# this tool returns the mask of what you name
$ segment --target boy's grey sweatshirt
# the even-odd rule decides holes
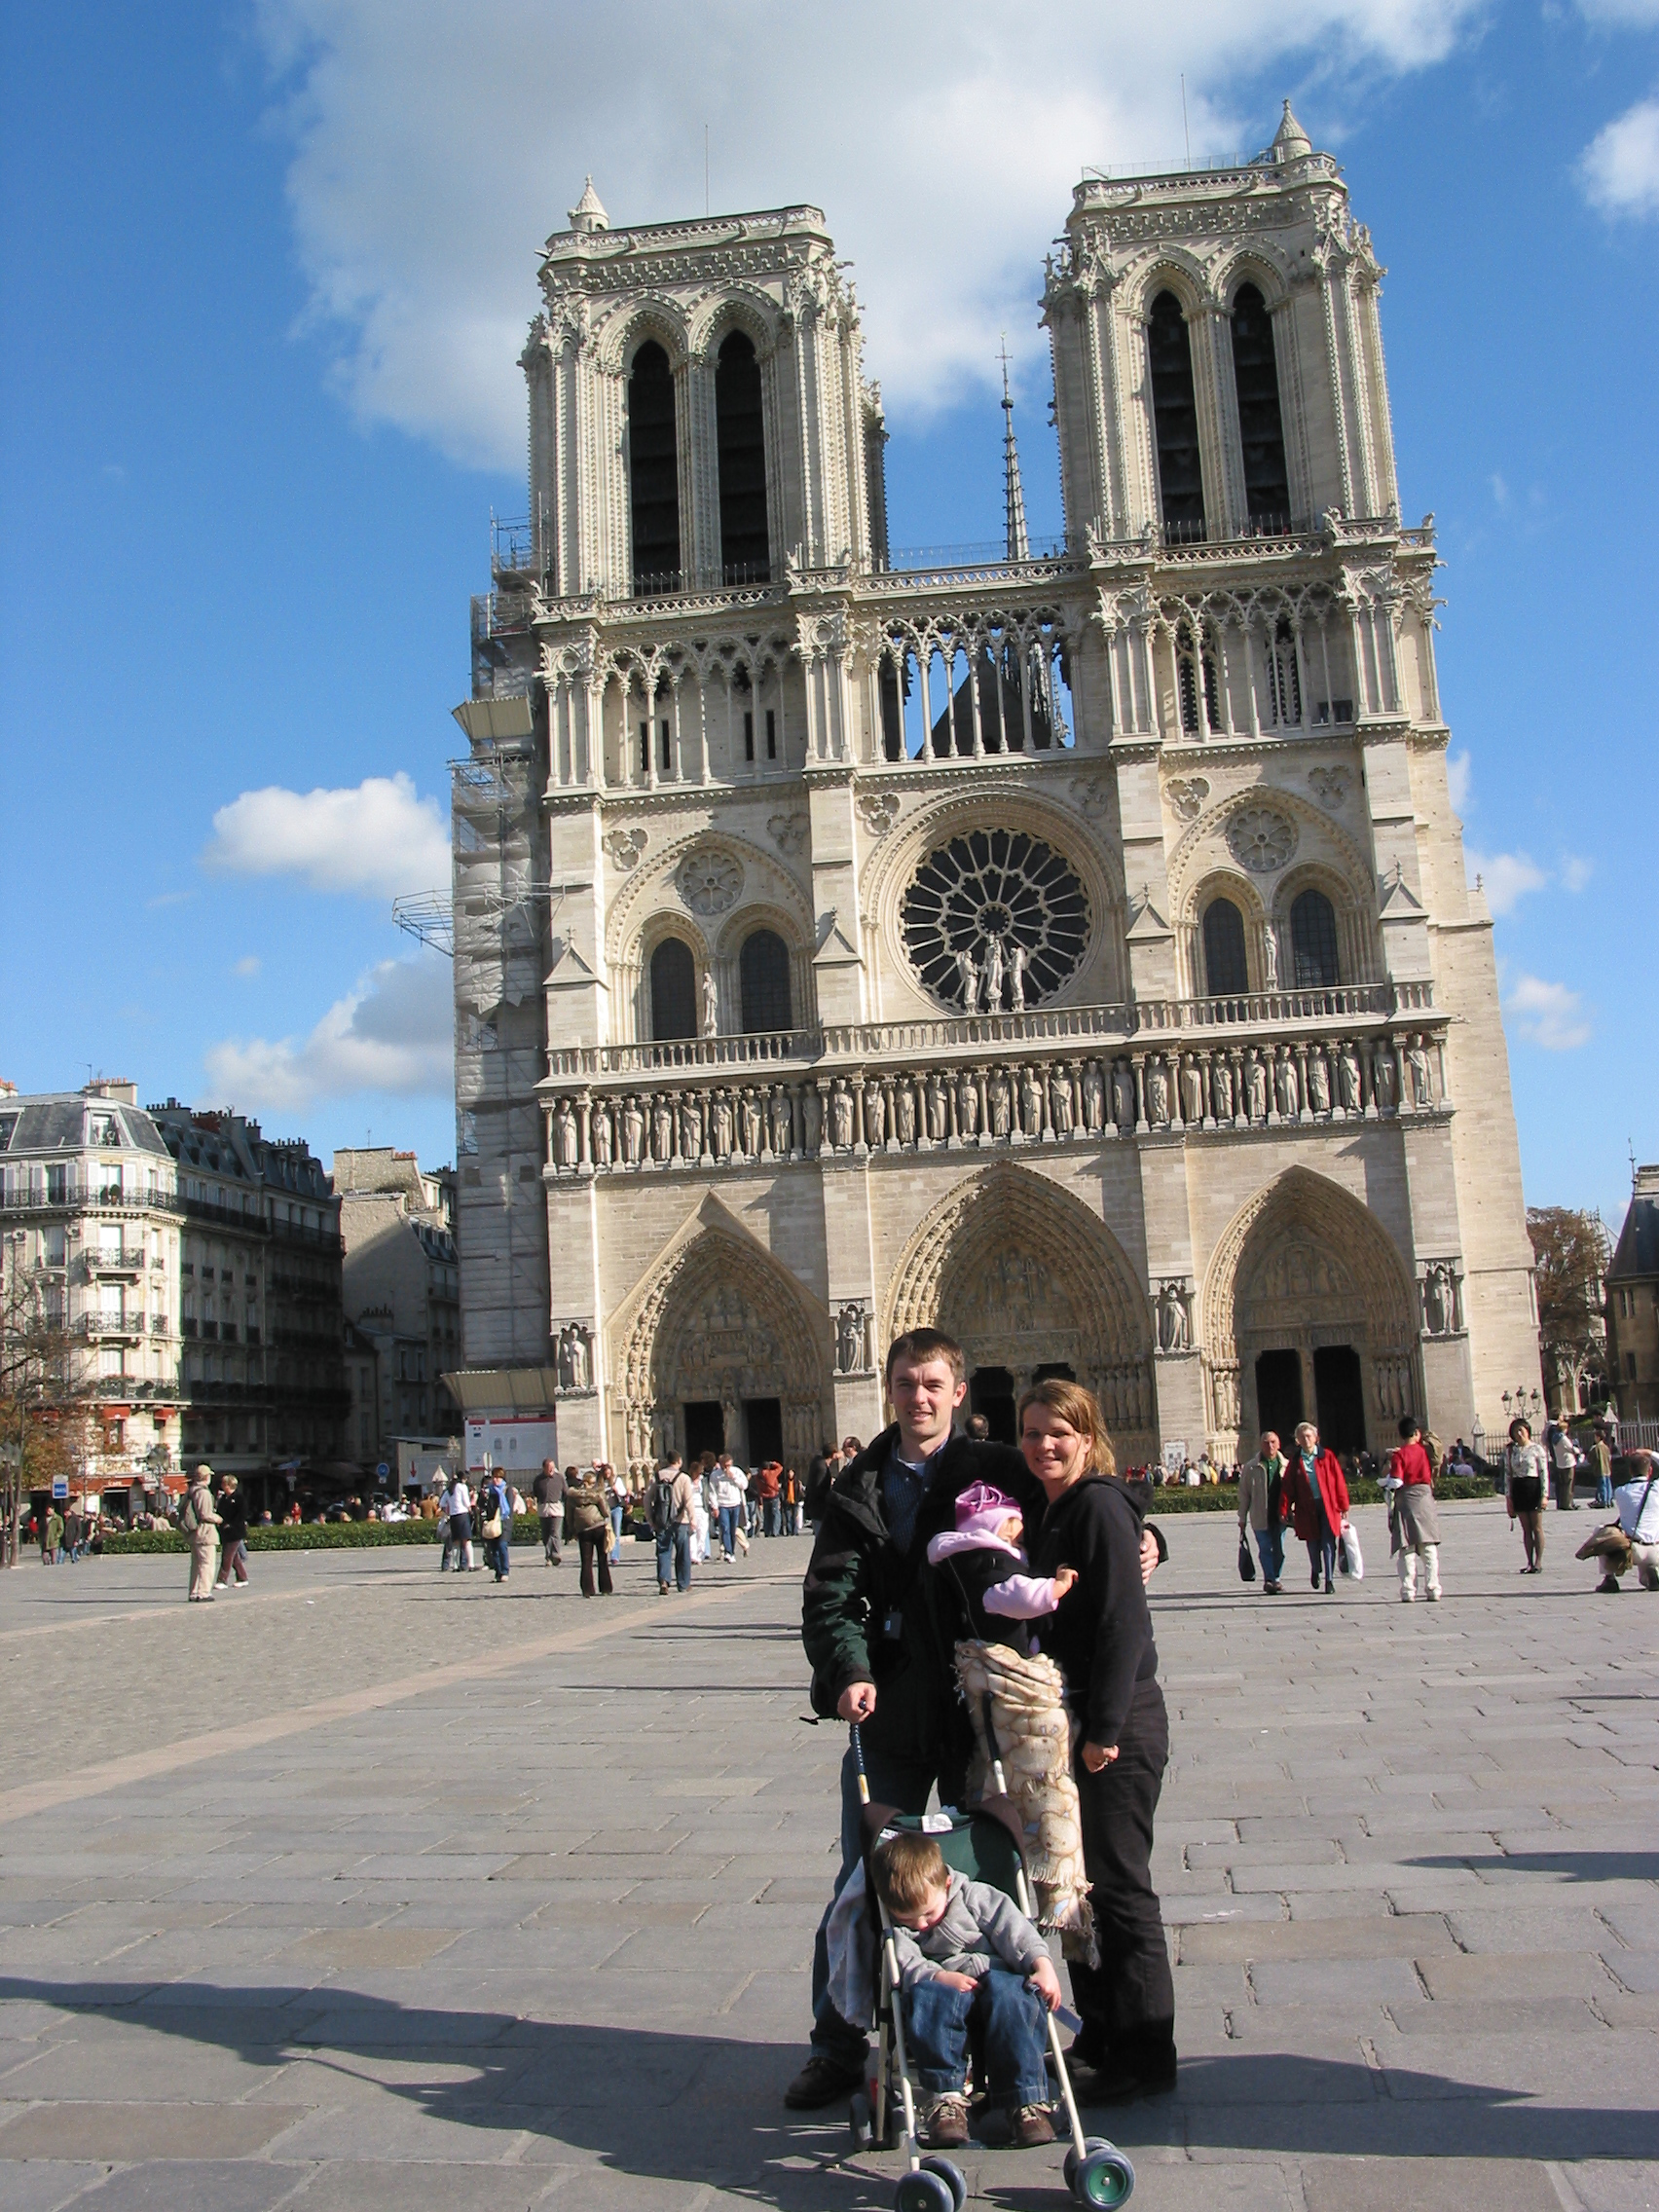
[[[923,1933],[894,1925],[902,1988],[907,1989],[943,1972],[957,1972],[978,1980],[996,1964],[1028,1975],[1049,1950],[1039,1932],[1004,1893],[988,1885],[972,1882],[953,1870],[949,1875],[947,1909],[939,1922]]]

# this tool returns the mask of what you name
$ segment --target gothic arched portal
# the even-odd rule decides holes
[[[1202,1328],[1211,1443],[1227,1457],[1252,1451],[1263,1425],[1276,1428],[1286,1446],[1296,1419],[1315,1419],[1326,1442],[1339,1451],[1377,1445],[1401,1412],[1421,1410],[1416,1301],[1401,1256],[1374,1214],[1339,1186],[1303,1168],[1293,1168],[1247,1201],[1218,1241],[1205,1277]]]
[[[613,1399],[623,1428],[616,1456],[639,1477],[670,1450],[730,1449],[740,1459],[778,1456],[803,1470],[826,1434],[826,1352],[793,1278],[715,1203],[706,1200],[697,1225],[653,1265],[630,1310],[624,1308],[614,1338]]]
[[[1067,1373],[1097,1392],[1121,1463],[1156,1456],[1151,1321],[1146,1301],[1125,1257],[1105,1224],[1079,1201],[1039,1176],[999,1162],[959,1184],[923,1222],[895,1273],[886,1341],[919,1325],[940,1327],[963,1344],[970,1379],[980,1378],[976,1406],[990,1417],[1045,1373]]]

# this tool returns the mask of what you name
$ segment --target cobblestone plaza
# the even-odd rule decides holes
[[[688,1599],[660,1602],[645,1546],[629,1548],[613,1604],[582,1604],[571,1573],[520,1555],[509,1585],[439,1577],[422,1549],[256,1557],[248,1591],[187,1610],[180,1559],[23,1567],[0,1585],[0,1659],[14,1683],[0,1791],[0,2208],[446,2208],[446,2212],[708,2212],[726,2203],[848,2212],[891,2202],[890,2159],[852,2160],[840,2115],[788,2116],[780,2095],[804,2046],[810,1936],[832,1872],[839,1730],[808,1728],[796,1622],[804,1542],[757,1544],[753,1573],[701,1572]],[[1608,1607],[1557,1532],[1542,1580],[1525,1583],[1498,1505],[1445,1507],[1447,1603],[1401,1606],[1377,1508],[1356,1516],[1374,1575],[1356,1590],[1266,1603],[1235,1582],[1232,1515],[1176,1518],[1154,1607],[1174,1740],[1157,1864],[1174,1949],[1182,2083],[1176,2097],[1100,2117],[1135,2157],[1147,2211],[1638,2212],[1659,2200],[1659,1848],[1655,1848],[1654,1617],[1642,1604]],[[1064,2202],[1057,2152],[975,2154],[976,2201],[1011,2212]]]

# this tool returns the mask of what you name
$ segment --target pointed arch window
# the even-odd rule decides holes
[[[1268,648],[1270,706],[1272,719],[1282,727],[1298,727],[1302,721],[1302,695],[1295,638],[1288,618],[1281,616],[1272,628]]]
[[[745,1033],[780,1033],[793,1029],[789,950],[780,936],[767,928],[754,931],[743,942],[739,959],[742,1028]]]
[[[628,410],[633,589],[635,593],[681,588],[681,539],[675,387],[667,354],[660,344],[649,340],[636,351],[628,384]]]
[[[1260,289],[1246,282],[1235,295],[1232,314],[1233,352],[1248,519],[1252,530],[1282,531],[1290,526],[1290,500],[1272,323]]]
[[[1242,996],[1249,991],[1244,928],[1239,908],[1232,900],[1223,897],[1213,900],[1204,912],[1202,929],[1206,991],[1210,997]]]
[[[1202,538],[1206,533],[1196,402],[1189,330],[1178,299],[1166,289],[1155,297],[1149,320],[1149,357],[1155,423],[1161,517],[1166,533],[1186,538]]]
[[[1184,624],[1175,633],[1181,726],[1186,733],[1198,735],[1202,727],[1218,731],[1222,726],[1215,660],[1209,650],[1200,650],[1200,638],[1192,625]]]
[[[722,579],[728,585],[770,581],[764,431],[760,371],[752,340],[742,331],[732,331],[719,346],[716,369],[716,401]]]
[[[1316,888],[1302,892],[1291,905],[1290,918],[1294,987],[1300,989],[1333,987],[1340,981],[1336,920],[1330,900]]]
[[[680,938],[666,938],[653,949],[649,965],[652,1040],[659,1042],[692,1038],[697,1035],[695,964],[690,947]]]

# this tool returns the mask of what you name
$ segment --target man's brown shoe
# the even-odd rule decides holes
[[[1013,2148],[1036,2148],[1054,2143],[1056,2138],[1051,2117],[1047,2107],[1037,2104],[1019,2106],[1013,2115],[1009,2141]]]
[[[792,2110],[818,2110],[853,2093],[864,2086],[863,2067],[849,2067],[840,2061],[822,2054],[814,2054],[786,2088],[784,2102]]]

